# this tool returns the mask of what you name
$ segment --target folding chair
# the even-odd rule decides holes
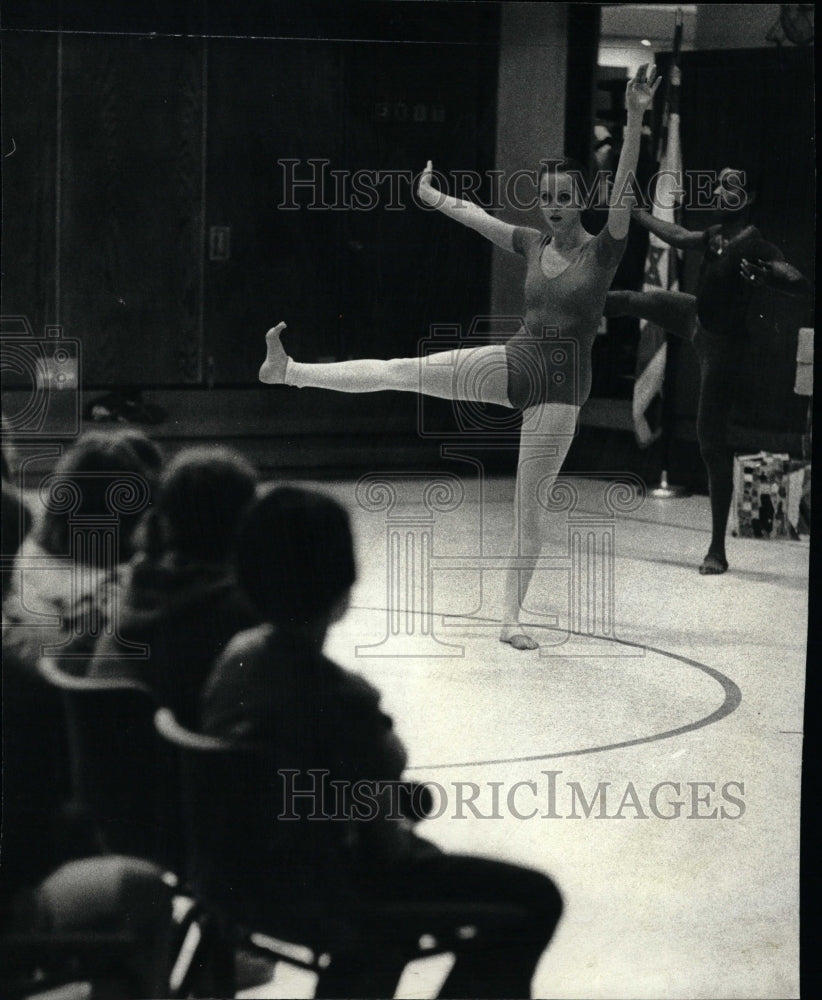
[[[179,872],[183,856],[179,785],[175,757],[155,732],[152,719],[158,706],[150,690],[136,681],[72,676],[61,669],[56,661],[46,658],[39,660],[38,672],[47,685],[61,695],[68,736],[71,779],[75,809],[88,814],[97,832],[101,851],[149,859],[172,872]]]
[[[244,942],[286,962],[314,972],[318,978],[316,997],[390,995],[405,965],[412,959],[479,946],[478,927],[514,927],[522,915],[515,906],[473,905],[434,900],[429,903],[363,903],[346,850],[346,823],[333,821],[295,822],[283,819],[281,782],[274,750],[257,746],[241,746],[184,729],[168,709],[160,709],[154,719],[158,731],[180,754],[189,880],[202,907],[213,916],[223,941]],[[229,967],[223,963],[223,996],[234,996]],[[425,796],[410,795],[408,800],[423,801]]]
[[[196,961],[203,970],[214,960],[207,950],[215,944],[211,924],[192,897],[183,879],[184,848],[178,756],[157,734],[152,720],[158,705],[149,689],[134,680],[79,677],[65,673],[54,660],[43,658],[38,664],[39,677],[62,701],[67,734],[74,814],[83,816],[96,835],[96,848],[101,856],[115,855],[152,862],[162,873],[165,884],[175,893],[172,950],[177,954],[165,995],[186,997],[191,989],[203,989],[202,995],[215,995],[209,981],[196,986],[185,965]]]

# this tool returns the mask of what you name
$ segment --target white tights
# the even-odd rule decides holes
[[[386,390],[415,392],[446,399],[491,403],[511,408],[507,393],[507,367],[504,347],[498,345],[431,353],[424,357],[402,358],[387,360],[362,359],[332,363],[301,363],[288,359],[284,382],[291,386],[321,388],[352,393],[362,393]]]
[[[520,441],[515,496],[513,533],[508,558],[525,561],[522,569],[511,567],[505,572],[502,608],[502,638],[508,639],[524,632],[516,624],[544,541],[549,514],[544,505],[547,494],[559,475],[576,431],[579,407],[561,403],[543,403],[524,410]]]

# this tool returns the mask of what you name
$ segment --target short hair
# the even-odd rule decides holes
[[[257,471],[245,458],[227,447],[200,447],[183,449],[169,462],[160,478],[154,503],[146,518],[142,542],[143,550],[157,558],[163,553],[173,551],[188,560],[211,562],[225,562],[232,555],[242,511],[254,496],[257,483]]]
[[[354,548],[348,512],[328,495],[292,486],[279,486],[269,491],[252,503],[245,513],[240,528],[237,547],[237,572],[240,585],[264,620],[286,627],[305,625],[327,616],[356,580]]]
[[[47,510],[35,531],[35,538],[42,548],[53,554],[67,554],[70,545],[71,519],[84,519],[105,518],[112,515],[109,500],[112,478],[121,473],[134,473],[143,479],[150,504],[162,458],[159,448],[144,434],[136,429],[86,432],[57,462],[54,473],[69,481],[76,475],[80,499],[78,507],[67,510]],[[142,508],[119,514],[119,551],[113,555],[118,563],[130,558],[134,531],[142,516]],[[89,550],[84,545],[79,552],[81,557]]]
[[[726,169],[730,169],[741,174],[744,179],[744,191],[748,196],[759,195],[762,189],[764,177],[764,170],[758,166],[741,157],[730,157],[720,166],[719,173]]]

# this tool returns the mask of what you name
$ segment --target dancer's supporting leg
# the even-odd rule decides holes
[[[702,458],[708,472],[712,522],[712,534],[709,549],[699,570],[702,575],[717,575],[725,572],[728,567],[725,548],[725,537],[733,490],[733,456],[727,440],[731,411],[738,384],[743,348],[738,339],[712,334],[699,325],[696,330],[694,345],[700,363],[700,396],[697,420],[697,434]]]
[[[654,289],[643,292],[624,290],[609,291],[604,310],[605,317],[631,316],[648,321],[688,341],[692,339],[696,315],[696,296],[685,293],[660,289]]]
[[[501,639],[518,649],[535,649],[539,645],[518,622],[521,609],[544,540],[548,515],[544,505],[547,494],[561,469],[575,434],[579,407],[567,404],[548,403],[525,409],[520,440],[514,514],[514,531],[509,553],[512,563],[506,571],[504,582]],[[525,565],[517,566],[513,560],[521,560]]]
[[[491,403],[511,408],[507,393],[507,367],[504,346],[494,345],[439,352],[423,357],[394,358],[389,360],[363,359],[331,363],[298,363],[286,355],[279,338],[285,324],[281,323],[266,334],[267,356],[259,374],[260,380],[267,383],[316,388],[352,393],[363,393],[379,391],[408,391],[447,399]]]

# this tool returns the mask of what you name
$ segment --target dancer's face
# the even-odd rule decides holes
[[[717,184],[713,192],[716,210],[723,215],[732,215],[744,210],[753,200],[746,190],[746,179],[744,171],[733,167],[725,167],[720,171]]]
[[[582,207],[577,184],[572,176],[566,173],[546,173],[541,178],[539,195],[542,214],[551,233],[560,233],[577,225]]]

